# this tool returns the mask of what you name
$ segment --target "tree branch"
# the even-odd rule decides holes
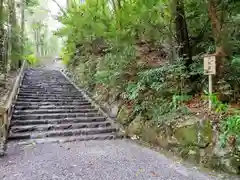
[[[59,8],[61,12],[65,15],[66,15],[66,11],[64,9],[57,1],[58,0],[52,0]]]

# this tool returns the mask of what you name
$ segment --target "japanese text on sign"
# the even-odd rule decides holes
[[[216,74],[216,60],[215,56],[205,56],[204,59],[204,74],[208,75],[212,75]]]

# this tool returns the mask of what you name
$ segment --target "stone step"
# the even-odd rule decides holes
[[[15,104],[10,127],[9,140],[19,140],[22,142],[55,142],[95,140],[115,139],[116,138],[123,137],[118,133],[118,129],[105,117],[101,115],[97,108],[94,107],[62,74],[61,72],[57,71],[42,69],[29,69],[25,71],[22,83]]]
[[[60,119],[69,118],[86,117],[95,117],[100,115],[94,112],[90,113],[90,112],[88,113],[57,113],[53,114],[55,113],[50,114],[52,113],[42,114],[35,114],[19,115],[13,114],[12,119],[15,120],[23,120],[40,119],[55,119],[59,118]]]
[[[43,94],[41,95],[37,94],[39,95],[34,95],[30,94],[32,95],[18,95],[18,97],[20,100],[29,99],[36,99],[34,100],[43,99],[63,99],[65,102],[65,99],[72,99],[74,100],[78,99],[82,99],[81,100],[85,98],[81,95],[67,95],[63,94],[55,95],[48,94],[50,95]]]
[[[47,80],[40,80],[42,81],[37,80],[29,79],[30,80],[24,79],[23,78],[22,85],[30,85],[28,84],[33,85],[35,85],[40,86],[38,85],[42,86],[40,85],[45,85],[49,84],[58,86],[59,85],[67,85],[71,86],[73,85],[69,82],[64,80],[59,80],[59,79],[55,81]]]
[[[70,100],[74,101],[78,100],[82,100],[86,99],[84,97],[79,95],[80,96],[65,96],[64,94],[62,95],[55,96],[51,95],[40,95],[42,96],[37,95],[39,96],[33,95],[24,96],[20,95],[18,96],[18,100],[22,101],[29,100],[35,100],[33,101],[38,100],[48,100],[52,101],[53,100],[59,101],[63,100],[61,101]]]
[[[55,130],[40,132],[22,133],[16,133],[10,134],[9,139],[10,140],[28,139],[33,139],[50,137],[65,136],[69,136],[86,135],[92,135],[108,133],[113,133],[117,131],[117,129],[115,128],[109,127],[106,127],[102,128],[92,128],[78,129],[68,130],[70,129],[64,130]]]
[[[54,75],[50,78],[38,75],[40,76],[36,77],[24,76],[23,81],[23,82],[38,83],[42,84],[43,83],[54,83],[56,84],[57,82],[62,83],[68,83],[69,85],[69,81],[68,81],[62,77],[54,76]]]
[[[30,76],[29,76],[25,74],[25,77],[24,75],[23,80],[27,80],[31,82],[32,80],[32,82],[36,82],[40,80],[48,82],[54,82],[52,83],[61,82],[65,82],[69,83],[65,77],[63,79],[62,74],[58,75],[51,75],[52,79],[41,75],[36,76],[38,77]]]
[[[75,99],[71,98],[50,98],[52,99],[48,98],[43,98],[45,97],[36,99],[31,98],[25,99],[27,98],[17,98],[17,101],[20,102],[83,102],[87,100],[84,98],[73,98]]]
[[[48,85],[64,86],[65,85],[72,86],[72,83],[71,83],[67,81],[58,79],[54,81],[50,80],[43,79],[39,80],[29,79],[30,80],[24,79],[23,80],[21,84],[21,85],[25,86],[24,85],[28,86],[29,85],[34,85],[39,86],[46,85],[50,84]]]
[[[70,95],[77,96],[81,95],[81,92],[77,91],[73,93],[69,92],[56,91],[50,92],[52,91],[20,91],[18,95]]]
[[[49,88],[20,88],[20,91],[23,92],[54,92],[52,91],[61,92],[69,92],[73,93],[74,91],[74,93],[78,92],[77,90],[73,88],[59,87],[56,88],[55,86],[55,88],[51,87],[47,87]]]
[[[35,82],[23,80],[22,83],[21,87],[25,87],[26,85],[26,87],[33,86],[38,87],[51,85],[49,86],[69,86],[73,87],[74,86],[70,83],[66,81],[67,82],[62,82],[56,81],[59,83],[53,82],[48,81],[50,82],[45,81],[47,82],[41,81],[37,81]]]
[[[80,92],[76,90],[57,90],[49,89],[47,90],[43,89],[39,89],[35,90],[37,89],[33,90],[35,89],[23,90],[21,88],[19,92],[22,93],[34,94],[34,93],[49,94],[49,93],[54,94],[79,94]]]
[[[121,139],[125,137],[122,134],[118,133],[103,133],[105,134],[89,135],[74,136],[62,137],[50,137],[39,139],[18,140],[18,142],[17,142],[13,140],[8,143],[12,143],[16,144],[16,143],[20,145],[39,144],[57,143],[75,142],[78,141],[82,141],[99,140],[110,140]]]
[[[44,79],[48,81],[50,81],[54,79],[56,79],[65,80],[65,76],[64,79],[61,73],[55,74],[49,73],[45,74],[47,73],[30,73],[32,74],[28,73],[23,74],[25,75],[23,79],[27,79],[31,80],[31,79],[35,80],[39,80],[40,78],[40,80]],[[49,78],[50,77],[52,78]]]
[[[52,76],[52,78],[48,78],[40,77],[36,78],[32,77],[33,78],[28,77],[24,77],[22,82],[29,84],[32,83],[30,84],[35,84],[39,85],[40,84],[44,84],[48,83],[55,84],[57,85],[58,83],[62,85],[63,84],[71,84],[70,82],[65,79],[57,77],[53,78]]]
[[[18,94],[18,97],[21,98],[37,98],[41,97],[54,98],[59,98],[63,97],[66,98],[64,97],[69,98],[82,98],[84,97],[80,94],[77,95],[73,94],[74,95],[68,94],[39,94],[37,93],[33,94],[22,93]]]
[[[42,106],[55,105],[59,106],[70,105],[91,105],[91,103],[86,100],[85,101],[69,102],[70,101],[58,102],[31,102],[17,101],[15,104],[15,106],[23,106],[27,107],[32,106]]]
[[[23,106],[18,106],[20,105],[14,107],[16,108],[13,108],[17,111],[22,110],[27,110],[42,109],[40,110],[49,109],[62,109],[66,110],[71,109],[82,109],[80,110],[94,108],[92,105],[70,105],[66,106],[68,105],[63,106],[53,105],[42,105],[44,106],[39,105]]]
[[[43,88],[50,88],[48,87],[55,88],[73,88],[75,87],[71,84],[72,85],[58,85],[50,84],[50,83],[45,85],[41,85],[27,84],[29,85],[25,84],[22,84],[20,87],[20,88],[25,89],[30,88],[34,89]]]
[[[94,109],[60,109],[54,108],[56,109],[40,109],[24,110],[16,110],[15,109],[14,114],[18,115],[22,115],[37,114],[45,114],[49,113],[47,114],[54,113],[87,113],[91,112],[90,113],[94,112],[97,113],[98,111],[99,110],[92,108]]]
[[[50,85],[46,86],[38,86],[40,87],[36,86],[30,86],[24,87],[22,86],[19,88],[24,90],[27,89],[39,90],[37,89],[54,89],[58,90],[59,88],[59,90],[64,89],[74,89],[74,87],[72,86],[53,86]]]
[[[65,76],[63,79],[62,74],[58,74],[46,73],[48,74],[44,73],[45,74],[41,73],[36,73],[32,74],[26,73],[23,75],[25,75],[23,79],[25,79],[32,80],[30,79],[37,80],[41,80],[52,81],[54,79],[61,80],[65,80]]]
[[[31,80],[31,79],[35,80],[39,79],[49,81],[60,80],[64,81],[68,80],[64,77],[63,77],[62,73],[58,74],[47,73],[46,75],[46,73],[42,74],[44,73],[39,73],[39,74],[35,76],[26,74],[25,75],[23,79],[26,79]]]
[[[56,124],[73,123],[84,123],[101,122],[105,122],[106,120],[106,118],[102,116],[97,116],[95,117],[85,117],[69,118],[51,119],[39,119],[21,120],[12,120],[11,122],[11,126],[31,125],[51,124]]]
[[[72,86],[52,86],[50,83],[49,85],[41,86],[36,86],[32,85],[26,86],[21,85],[20,88],[21,89],[42,89],[57,88],[72,89],[74,89],[74,88],[73,84]]]
[[[103,122],[98,122],[86,123],[82,123],[64,124],[51,124],[33,125],[29,125],[15,126],[11,127],[10,133],[21,133],[37,131],[42,131],[57,130],[74,129],[91,128],[96,128],[107,127],[111,126],[111,122],[107,121]]]
[[[43,88],[54,87],[52,88],[56,87],[59,88],[63,87],[70,88],[74,88],[74,85],[70,84],[59,84],[47,83],[43,84],[29,83],[25,83],[23,81],[20,87],[21,88],[35,88],[33,89],[38,88]]]
[[[71,86],[65,85],[60,86],[62,85],[56,86],[55,84],[54,86],[50,84],[48,85],[37,86],[31,85],[27,85],[29,86],[24,85],[20,86],[20,89],[51,89],[49,88],[56,89],[54,88],[59,89],[74,89],[74,87],[72,84]]]
[[[39,86],[46,85],[50,84],[48,85],[64,86],[65,85],[72,86],[72,83],[69,82],[61,79],[56,79],[55,81],[46,79],[37,79],[39,80],[35,79],[36,80],[32,79],[23,79],[22,83],[20,84],[22,85],[26,85],[26,86],[30,85],[34,85]]]

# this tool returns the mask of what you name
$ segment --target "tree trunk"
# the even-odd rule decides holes
[[[177,58],[178,58],[177,55],[178,57],[176,50],[176,41],[174,37],[175,37],[175,31],[176,33],[175,26],[176,26],[174,21],[172,20],[176,18],[176,12],[175,1],[177,0],[170,0],[169,3],[169,7],[171,15],[171,17],[169,21],[169,33],[168,37],[170,48],[169,47],[171,54],[171,56],[169,60],[169,61],[172,65]]]
[[[21,0],[21,40],[22,38],[21,44],[22,42],[21,47],[21,55],[24,56],[24,39],[25,25],[25,0]],[[19,69],[21,66],[21,60],[19,60]]]
[[[12,53],[12,33],[13,35],[12,27],[13,29],[12,24],[12,19],[13,11],[12,0],[8,0],[8,43],[7,41],[8,47],[8,59],[7,68],[9,68],[9,67],[12,62],[12,57],[11,59],[12,55],[11,57]]]
[[[3,74],[4,76],[4,63],[5,59],[3,58],[5,57],[4,53],[5,55],[4,50],[5,52],[4,47],[4,30],[3,19],[4,21],[3,15],[4,17],[3,10],[4,6],[3,5],[4,1],[3,3],[4,0],[0,0],[0,78]]]
[[[10,2],[10,23],[12,28],[11,29],[11,61],[12,59],[11,65],[11,69],[15,70],[17,69],[19,65],[18,65],[20,58],[19,53],[20,49],[19,42],[19,34],[17,20],[16,13],[15,0],[9,0]]]
[[[39,57],[40,55],[40,48],[39,35],[39,31],[38,26],[34,31],[35,38],[36,52],[36,57]]]
[[[179,56],[179,57],[184,58],[185,62],[186,68],[189,69],[189,67],[192,63],[192,54],[189,39],[188,30],[185,15],[184,4],[183,0],[175,0],[176,13],[175,18],[176,31],[177,41],[179,48],[178,52]]]
[[[219,6],[221,5],[218,0],[208,0],[208,8],[209,16],[211,21],[213,34],[215,41],[216,48],[215,51],[216,58],[217,60],[216,65],[217,71],[217,75],[218,79],[223,75],[224,65],[224,60],[228,55],[226,48],[226,41],[225,41],[227,36],[225,35],[224,20],[224,10]]]

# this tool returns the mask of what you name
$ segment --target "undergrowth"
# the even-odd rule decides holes
[[[69,70],[77,74],[82,85],[88,90],[94,92],[103,90],[109,96],[114,96],[124,102],[127,107],[133,111],[134,116],[141,114],[145,120],[151,120],[159,122],[167,122],[166,117],[171,114],[185,115],[191,112],[185,103],[192,99],[194,96],[203,94],[208,85],[207,78],[203,73],[203,64],[202,56],[205,52],[213,53],[216,48],[215,41],[211,27],[211,20],[204,1],[184,1],[186,16],[184,20],[189,29],[189,42],[191,51],[190,55],[191,63],[184,53],[181,54],[182,48],[176,39],[179,34],[175,25],[180,25],[175,21],[177,16],[172,9],[172,4],[167,1],[161,0],[148,1],[144,0],[122,1],[114,1],[110,2],[105,0],[87,0],[82,4],[75,3],[59,20],[64,26],[55,33],[59,36],[66,38],[65,45],[62,51],[62,57]],[[214,87],[217,92],[216,96],[212,97],[215,113],[220,114],[227,111],[224,103],[238,102],[240,95],[239,47],[235,46],[239,41],[235,38],[232,40],[233,44],[233,54],[226,57],[227,64],[224,68],[224,72],[219,76],[214,77],[215,82]],[[229,115],[220,120],[224,134],[227,136],[234,134],[238,137],[237,130],[232,128],[231,124],[238,126],[238,116],[234,115]],[[237,9],[230,5],[233,11],[227,18],[230,20],[228,26],[229,34],[233,34],[236,38],[240,36],[235,25],[239,20],[236,15],[238,13]],[[116,94],[109,94],[114,91]]]

